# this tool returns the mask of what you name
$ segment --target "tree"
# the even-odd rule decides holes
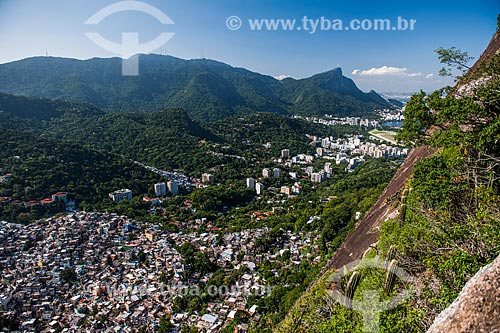
[[[169,333],[174,326],[170,321],[170,316],[168,315],[163,315],[160,320],[160,324],[158,329],[158,333]]]
[[[433,117],[430,109],[426,103],[427,98],[425,93],[422,90],[420,93],[413,96],[407,104],[404,112],[405,118],[402,129],[398,134],[396,138],[399,141],[403,141],[407,143],[412,143],[420,139],[423,133],[432,125]]]
[[[140,263],[144,263],[146,261],[147,257],[147,256],[143,250],[141,249],[140,249],[137,255],[137,257]]]
[[[0,314],[0,330],[9,331],[17,331],[19,327],[19,323],[17,319],[13,318],[4,317],[3,313],[1,316]]]
[[[194,263],[195,254],[196,250],[191,242],[187,242],[178,247],[177,249],[183,258],[186,264],[191,265]]]
[[[77,276],[76,272],[74,268],[69,268],[62,270],[59,274],[59,278],[66,283],[71,283],[76,281],[77,280]]]
[[[441,69],[439,73],[442,76],[453,76],[452,71],[454,68],[462,73],[459,75],[455,76],[456,80],[459,80],[465,73],[472,68],[468,65],[474,58],[474,57],[469,56],[467,52],[463,52],[455,47],[447,49],[441,47],[434,51],[438,54],[439,62],[447,65]]]
[[[163,270],[160,275],[159,280],[162,283],[166,283],[168,282],[168,278],[166,273]]]
[[[202,276],[208,273],[213,272],[217,269],[217,265],[211,261],[207,253],[202,252],[198,252],[195,257],[194,259],[193,266],[196,272],[201,274]]]
[[[36,246],[36,241],[32,240],[33,239],[28,239],[25,243],[23,247],[23,251],[28,251],[32,248]]]

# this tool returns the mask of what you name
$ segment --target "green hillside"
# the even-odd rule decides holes
[[[9,200],[0,204],[0,220],[2,219],[24,223],[32,219],[39,218],[47,214],[64,211],[64,206],[57,205],[43,206],[39,205],[30,209],[25,208],[23,204],[9,204],[14,201],[25,202],[50,198],[52,194],[62,191],[69,193],[70,198],[77,201],[78,205],[86,207],[101,203],[107,199],[109,193],[120,188],[129,188],[136,194],[147,193],[152,184],[159,179],[156,175],[140,167],[129,160],[124,159],[116,155],[84,148],[79,145],[42,138],[28,133],[9,130],[0,126],[0,141],[2,145],[0,152],[0,173],[13,175],[9,179],[0,184],[0,196]]]

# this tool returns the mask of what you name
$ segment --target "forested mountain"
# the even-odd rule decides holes
[[[12,117],[28,119],[43,120],[48,120],[68,114],[86,116],[101,115],[105,112],[92,105],[84,102],[79,103],[41,98],[31,98],[0,93],[0,117]]]
[[[179,107],[184,108],[191,118],[200,121],[207,121],[259,112],[271,112],[281,114],[296,113],[306,115],[322,115],[326,113],[337,115],[369,115],[374,108],[389,107],[389,103],[374,92],[364,93],[358,89],[352,80],[343,76],[340,68],[302,80],[286,79],[282,81],[244,69],[232,67],[226,64],[206,59],[184,60],[169,56],[151,55],[140,55],[140,76],[122,76],[121,72],[122,60],[118,58],[81,60],[49,57],[35,57],[0,65],[0,91],[11,94],[75,101],[81,101],[91,103],[101,108],[116,111],[153,111]]]
[[[74,143],[88,148],[110,152],[121,155],[127,158],[165,168],[183,168],[191,171],[198,169],[200,165],[209,165],[214,164],[218,161],[212,156],[208,155],[201,147],[200,140],[209,140],[215,143],[222,141],[216,136],[190,119],[186,112],[181,109],[170,109],[158,112],[142,113],[125,112],[121,113],[106,113],[95,107],[84,103],[72,103],[61,101],[0,94],[0,126],[13,130],[18,134],[25,132],[31,132],[45,138],[52,139],[55,146],[62,141]]]
[[[320,116],[326,114],[335,114],[341,116],[359,115],[365,113],[367,109],[374,109],[383,106],[389,107],[389,103],[372,90],[368,93],[362,92],[351,79],[344,77],[340,68],[316,75],[310,78],[300,80],[296,80],[289,78],[283,80],[283,90],[285,98],[292,103],[290,110],[295,114]]]
[[[353,128],[339,127],[333,128],[271,113],[259,113],[237,118],[227,118],[202,125],[192,120],[184,110],[177,108],[154,112],[122,112],[108,113],[86,103],[72,103],[55,100],[0,94],[0,126],[19,132],[30,132],[45,138],[53,140],[54,144],[61,141],[69,142],[89,148],[113,153],[160,168],[167,170],[180,168],[187,172],[198,176],[208,168],[227,162],[227,158],[217,153],[243,156],[255,154],[266,157],[279,155],[281,149],[289,148],[294,152],[313,152],[315,148],[311,145],[305,134],[326,135],[352,132]],[[272,142],[272,148],[264,150],[259,150],[266,142]]]
[[[158,176],[130,161],[117,155],[85,148],[80,145],[43,138],[29,133],[10,130],[0,126],[0,141],[2,145],[0,152],[0,173],[9,173],[13,176],[1,184],[0,191],[0,197],[23,201],[40,200],[60,191],[70,192],[72,198],[77,200],[78,204],[86,207],[101,202],[106,199],[109,192],[123,188],[129,188],[136,193],[147,192],[153,182],[160,180]],[[60,206],[36,206],[32,209],[27,209],[21,204],[4,205],[0,204],[0,219],[8,219],[12,221],[26,222],[31,218],[39,218],[45,214],[60,211]],[[24,215],[23,211],[30,216]]]

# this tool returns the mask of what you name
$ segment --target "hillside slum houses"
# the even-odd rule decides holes
[[[44,219],[25,227],[0,221],[0,315],[4,318],[12,318],[20,322],[19,332],[136,332],[141,328],[156,332],[161,317],[168,314],[175,330],[180,331],[181,326],[194,326],[209,332],[217,332],[231,321],[237,310],[249,312],[252,321],[260,318],[256,304],[247,304],[247,294],[268,290],[265,279],[259,276],[256,267],[264,260],[273,261],[286,250],[291,252],[291,264],[300,264],[301,260],[314,255],[314,247],[305,255],[301,250],[315,241],[310,234],[295,235],[289,232],[279,244],[280,248],[260,253],[254,244],[255,240],[263,237],[269,232],[267,228],[224,234],[219,241],[215,233],[170,233],[116,214],[80,212],[61,217]],[[208,306],[203,315],[186,311],[175,312],[173,306],[174,297],[183,297],[187,290],[209,280],[210,276],[185,276],[186,264],[174,245],[180,246],[189,241],[200,251],[207,252],[219,267],[238,269],[243,265],[247,266],[246,271],[235,284],[236,288],[227,288],[223,294],[218,294]]]

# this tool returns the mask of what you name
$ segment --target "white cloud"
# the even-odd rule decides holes
[[[418,72],[412,73],[407,70],[409,69],[405,67],[399,68],[401,67],[383,66],[376,68],[374,67],[370,69],[366,70],[361,70],[357,69],[353,70],[352,75],[367,76],[387,76],[410,77],[424,77],[428,79],[433,77],[433,74],[425,74]]]
[[[280,81],[290,77],[291,76],[285,75],[279,75],[275,77],[275,79],[280,80]]]
[[[359,70],[357,69],[352,72],[353,75],[370,76],[391,75],[395,75],[401,73],[407,72],[407,68],[399,68],[395,67],[381,66],[383,67],[376,68],[372,68],[368,70]]]

